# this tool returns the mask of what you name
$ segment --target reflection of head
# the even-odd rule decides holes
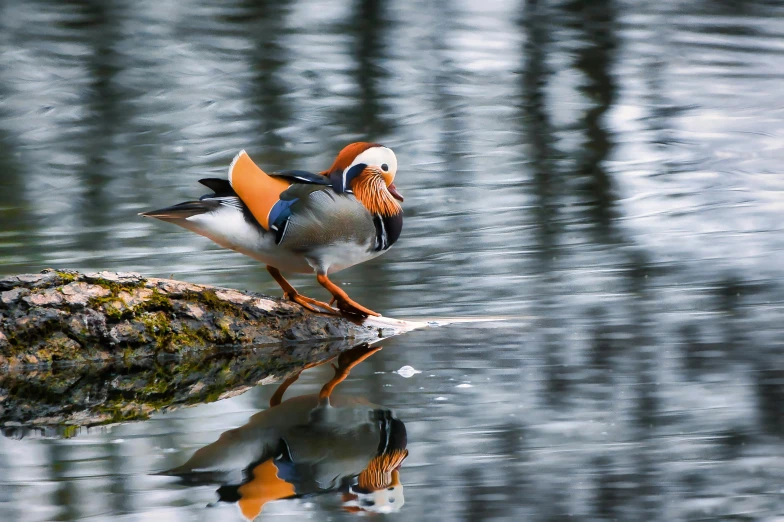
[[[361,510],[384,513],[398,511],[404,503],[403,487],[399,479],[399,469],[402,463],[408,455],[407,444],[407,436],[405,426],[400,420],[393,418],[388,418],[380,423],[382,428],[382,438],[379,445],[380,454],[371,459],[367,466],[359,475],[357,479],[357,484],[351,487],[349,494],[344,497],[344,506],[347,510],[356,511]]]
[[[399,480],[399,470],[394,470],[389,474],[390,482],[383,488],[367,492],[356,487],[352,487],[349,493],[344,496],[344,508],[348,511],[365,511],[383,513],[388,513],[395,512],[401,509],[404,504],[403,486]]]

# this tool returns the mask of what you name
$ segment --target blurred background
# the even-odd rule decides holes
[[[395,410],[407,427],[410,454],[401,471],[406,501],[395,520],[534,520],[780,520],[784,515],[784,180],[784,5],[771,1],[421,1],[81,0],[0,0],[0,275],[39,271],[47,267],[138,272],[279,295],[263,266],[179,228],[135,215],[202,195],[199,177],[223,177],[234,154],[244,147],[262,168],[324,170],[342,146],[356,140],[375,140],[396,150],[400,167],[395,184],[406,198],[403,237],[388,254],[335,276],[355,300],[387,315],[408,318],[504,316],[506,321],[419,331],[389,341],[338,389]],[[0,438],[0,520],[242,520],[234,505],[216,504],[215,487],[188,487],[152,473],[180,464],[195,450],[264,408],[273,390],[262,385],[241,396],[135,423],[81,433],[70,439]],[[335,498],[326,496],[267,505],[260,519],[352,520]],[[327,368],[307,372],[289,394],[315,392],[330,374]],[[326,298],[312,276],[290,279],[305,295]],[[405,364],[423,371],[407,379],[393,372]]]

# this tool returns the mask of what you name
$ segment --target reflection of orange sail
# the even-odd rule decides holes
[[[278,470],[273,460],[269,459],[255,467],[252,472],[253,480],[239,487],[238,491],[241,497],[238,504],[243,515],[249,520],[255,519],[261,512],[265,503],[294,496],[295,490],[293,485],[278,477]]]

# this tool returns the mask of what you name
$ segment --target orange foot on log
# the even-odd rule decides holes
[[[337,303],[338,308],[342,311],[351,314],[363,316],[379,316],[381,315],[355,302],[340,288],[329,280],[326,274],[317,274],[317,281],[333,295],[333,301]]]
[[[284,292],[284,297],[289,300],[295,302],[304,308],[315,313],[325,313],[335,315],[339,315],[329,304],[307,297],[298,293],[296,289],[285,279],[277,268],[267,265],[267,269],[270,274],[282,288]]]

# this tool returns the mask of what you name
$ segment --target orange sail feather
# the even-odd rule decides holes
[[[270,230],[269,215],[272,208],[279,200],[279,195],[290,186],[289,182],[283,179],[273,177],[268,175],[252,161],[248,154],[243,150],[236,156],[229,169],[229,182],[236,193],[247,206],[255,218],[264,229]]]

